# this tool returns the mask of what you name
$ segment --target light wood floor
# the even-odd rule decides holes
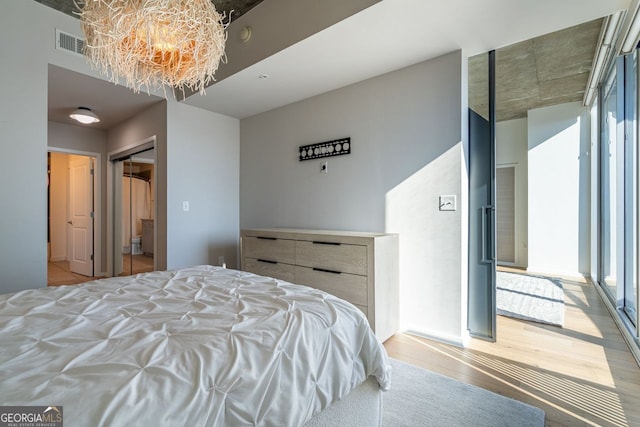
[[[640,426],[640,370],[596,290],[584,281],[564,279],[565,299],[565,324],[563,328],[545,325],[498,316],[497,327],[497,343],[490,343],[475,339],[464,349],[402,333],[394,335],[385,344],[388,354],[392,357],[539,407],[546,412],[546,426]]]
[[[136,255],[124,254],[123,257],[123,271],[119,276],[124,276],[146,272],[153,271],[154,267],[154,261],[153,257],[142,255]]]
[[[71,272],[69,265],[69,261],[56,261],[48,263],[47,278],[47,285],[52,286],[69,285],[81,283],[88,281],[97,279],[97,277],[90,277]]]
[[[48,286],[71,285],[98,279],[100,277],[90,277],[71,272],[68,261],[48,262]],[[125,276],[145,272],[153,271],[154,267],[154,262],[153,257],[142,255],[131,255],[127,254],[123,256],[123,264],[124,270],[121,276]]]

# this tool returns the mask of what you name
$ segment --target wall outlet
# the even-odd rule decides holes
[[[223,256],[219,256],[218,259],[218,265],[224,267],[222,268],[226,268],[225,257]]]
[[[183,206],[182,204],[183,210],[184,212],[188,212],[190,209],[189,201],[183,201]]]

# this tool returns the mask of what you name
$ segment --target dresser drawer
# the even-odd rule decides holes
[[[325,269],[343,273],[347,273],[359,275],[367,275],[367,246],[347,244],[334,244],[329,241],[323,242],[318,241],[314,242],[310,241],[295,241],[295,254],[296,260],[295,264],[308,267]]]
[[[367,278],[363,276],[345,273],[334,273],[315,270],[312,268],[304,267],[296,265],[294,283],[310,286],[322,290],[335,296],[346,300],[351,303],[359,306],[364,312],[364,307],[368,305],[367,294]]]
[[[244,258],[244,270],[258,275],[267,276],[290,282],[294,282],[294,266],[290,264],[270,262],[249,258]]]
[[[263,228],[241,230],[241,269],[322,290],[351,303],[366,315],[369,324],[380,341],[384,341],[398,330],[399,309],[398,282],[398,234],[319,230]]]
[[[249,258],[280,262],[290,264],[294,264],[295,257],[294,254],[294,240],[285,239],[245,236],[242,241],[243,247],[243,256]]]

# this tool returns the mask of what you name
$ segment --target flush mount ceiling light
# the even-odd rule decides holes
[[[117,84],[122,77],[126,86],[138,93],[143,86],[148,92],[151,88],[164,89],[166,85],[183,90],[187,88],[201,93],[214,80],[213,76],[224,56],[226,37],[226,26],[223,22],[224,16],[218,13],[210,0],[78,0],[77,7],[81,10],[79,14],[82,28],[86,39],[85,54],[93,66]]]
[[[81,123],[86,124],[91,124],[96,123],[101,121],[96,114],[90,109],[86,107],[79,107],[70,114],[70,118],[71,118]]]

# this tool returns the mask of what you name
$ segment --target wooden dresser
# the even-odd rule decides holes
[[[317,288],[349,301],[365,313],[373,330],[380,341],[384,341],[398,330],[399,315],[398,300],[398,234],[345,232],[316,230],[286,229],[247,229],[241,231],[241,269],[247,271]]]

